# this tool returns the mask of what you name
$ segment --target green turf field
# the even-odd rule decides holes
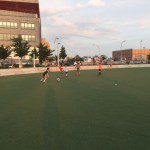
[[[83,71],[80,77],[75,77],[74,73],[72,72],[69,79],[62,79],[60,84],[57,85],[55,72],[46,84],[40,82],[41,74],[31,75],[26,75],[7,77],[0,77],[0,150],[149,150],[150,148],[150,68],[142,68],[140,69],[117,69],[104,71],[102,77],[97,76],[97,71]]]

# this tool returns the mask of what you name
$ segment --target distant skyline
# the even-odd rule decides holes
[[[100,53],[98,48],[96,48],[93,44],[99,45],[101,49],[101,54],[105,54],[111,56],[111,51],[120,49],[121,41],[126,40],[123,46],[123,49],[134,48],[140,48],[140,42],[142,39],[142,46],[146,48],[150,48],[150,1],[148,0],[56,0],[40,0],[40,4],[42,23],[42,36],[51,42],[53,48],[54,39],[57,35],[60,39],[60,42],[65,46],[68,54],[70,55],[74,55],[78,54],[82,56],[86,55],[91,56],[95,55]]]

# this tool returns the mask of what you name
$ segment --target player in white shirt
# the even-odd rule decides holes
[[[65,71],[64,69],[66,76],[67,79],[68,75],[69,70],[67,66],[65,66]]]

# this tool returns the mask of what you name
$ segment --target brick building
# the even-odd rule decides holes
[[[140,49],[126,49],[128,50],[113,51],[113,59],[120,60],[125,59],[123,60],[130,61],[134,61],[138,60],[142,61],[140,60],[147,61],[148,54],[149,56],[150,54],[150,50],[146,49],[138,50]]]
[[[39,45],[39,44],[41,40],[41,25],[40,18],[39,1],[37,0],[0,0],[0,45],[6,45],[4,46],[11,45],[12,43],[12,39],[18,37],[18,35],[21,35],[23,39],[28,41],[31,44],[29,45],[35,46]]]

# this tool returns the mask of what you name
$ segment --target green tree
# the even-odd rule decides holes
[[[60,52],[59,56],[61,60],[62,58],[64,60],[67,56],[66,51],[64,46],[62,46]]]
[[[2,67],[2,61],[6,59],[6,58],[10,56],[11,52],[10,47],[9,46],[5,47],[2,45],[0,47],[0,64]]]
[[[107,58],[107,56],[105,55],[101,55],[101,59],[104,60],[108,59]]]
[[[78,55],[75,56],[75,61],[80,61],[81,57]]]
[[[44,61],[46,64],[46,61],[50,55],[51,54],[51,50],[48,48],[49,47],[44,44],[40,43],[39,48],[38,46],[39,50],[39,60],[41,65]]]
[[[55,61],[55,57],[56,58],[53,54],[53,52],[56,50],[50,50],[50,53],[47,59],[50,63],[51,62]]]
[[[36,63],[35,59],[38,59],[39,57],[39,52],[36,48],[35,46],[34,48],[29,55],[30,57],[30,61],[33,62],[34,69],[36,67]]]
[[[30,56],[33,60],[35,57],[35,59],[39,58],[39,53],[37,49],[35,47],[34,50],[31,51]]]
[[[83,58],[78,55],[75,56],[75,61],[84,61],[84,58]]]
[[[69,66],[74,64],[75,60],[75,58],[72,58],[68,57],[67,60],[66,65]]]
[[[150,62],[150,55],[147,56],[148,62],[149,64]]]
[[[29,46],[29,43],[27,41],[23,40],[21,36],[20,36],[17,38],[13,39],[13,44],[12,45],[14,48],[14,52],[17,54],[14,56],[18,56],[20,58],[20,62],[19,67],[22,68],[22,58],[28,54],[29,52],[29,50],[31,46]]]
[[[0,47],[0,59],[4,60],[8,57],[10,56],[11,52],[10,47],[4,47],[2,44]]]

